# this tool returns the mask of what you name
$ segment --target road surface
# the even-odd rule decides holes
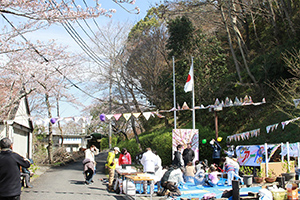
[[[21,200],[94,200],[99,199],[116,200],[121,200],[125,199],[123,195],[108,192],[107,187],[100,179],[105,178],[104,169],[104,164],[107,156],[107,152],[101,152],[96,158],[97,163],[98,171],[94,177],[94,183],[91,185],[85,185],[84,182],[82,160],[79,160],[73,163],[68,164],[65,166],[55,167],[49,169],[37,178],[32,182],[33,188],[24,188],[21,195]]]

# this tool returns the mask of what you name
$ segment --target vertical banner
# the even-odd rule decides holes
[[[192,161],[194,162],[199,159],[199,142],[198,129],[173,129],[172,132],[172,159],[174,155],[174,151],[178,150],[176,149],[177,145],[181,144],[185,149],[187,143],[191,143],[192,149],[195,153],[195,159]]]

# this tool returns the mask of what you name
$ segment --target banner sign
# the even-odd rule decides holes
[[[250,145],[246,146],[237,146],[236,149],[237,159],[240,166],[260,166],[261,163],[265,163],[265,149],[264,145]],[[269,144],[271,145],[267,145],[268,150],[267,148],[268,156],[269,160],[281,144],[277,145]]]
[[[199,142],[198,129],[173,129],[172,132],[172,159],[174,155],[174,151],[177,151],[177,145],[181,144],[185,149],[187,144],[187,143],[191,143],[191,147],[195,154],[195,157],[193,161],[194,162],[199,159]]]
[[[290,157],[297,157],[299,156],[298,143],[290,143],[289,146],[289,153]],[[287,146],[285,143],[282,148],[282,153],[281,151],[280,155],[285,156],[287,155]]]

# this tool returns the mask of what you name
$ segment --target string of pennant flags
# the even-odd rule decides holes
[[[230,143],[233,140],[238,141],[248,139],[251,137],[255,137],[259,136],[260,132],[260,129],[254,129],[256,130],[246,131],[248,132],[239,133],[229,136],[227,136],[227,139]],[[298,117],[290,120],[289,120],[274,124],[270,125],[269,124],[266,128],[266,132],[268,133],[272,132],[277,129],[280,124],[281,124],[283,130],[284,129],[286,125],[290,124],[290,123],[300,119],[300,117]]]
[[[236,96],[234,101],[226,97],[225,101],[220,102],[218,98],[214,101],[216,102],[212,105],[204,106],[203,105],[199,106],[195,106],[194,109],[189,107],[185,101],[181,108],[177,103],[177,108],[173,107],[172,109],[166,110],[161,110],[145,112],[137,113],[128,113],[106,114],[102,113],[100,116],[100,120],[102,121],[115,119],[117,122],[122,116],[127,122],[132,116],[137,119],[142,116],[148,121],[151,117],[165,118],[161,113],[186,110],[211,109],[216,110],[220,110],[224,107],[241,106],[253,105],[255,106],[267,103],[264,97],[261,102],[253,102],[251,96],[246,96],[242,99],[243,98],[238,99]],[[59,121],[63,121],[68,122],[73,121],[76,123],[81,121],[89,125],[92,119],[92,116],[88,116],[86,117],[65,117],[61,118],[59,117],[34,120],[31,116],[31,118],[36,125],[42,125],[46,126],[50,123],[54,124]],[[250,139],[250,137],[256,137],[260,135],[260,129],[253,129],[255,130],[247,131],[242,133],[238,133],[227,137],[227,141],[231,142],[233,140],[238,141],[243,140]],[[280,124],[281,124],[283,130],[286,125],[290,124],[290,123],[300,119],[300,117],[297,118],[266,126],[266,133],[272,132],[277,129]],[[296,108],[300,102],[300,99],[293,99]]]
[[[151,116],[152,117],[164,118],[165,116],[159,113],[164,113],[168,112],[188,110],[209,109],[219,110],[219,109],[224,107],[241,106],[253,105],[255,106],[260,105],[266,103],[265,97],[264,99],[263,97],[262,102],[256,102],[258,103],[253,102],[251,96],[246,96],[243,98],[238,99],[240,98],[235,97],[235,100],[233,101],[227,97],[226,97],[225,101],[220,102],[218,98],[216,98],[215,103],[212,105],[205,106],[201,105],[202,106],[196,106],[193,108],[189,108],[189,107],[185,101],[182,106],[181,108],[177,103],[177,108],[173,107],[172,109],[166,110],[161,110],[145,112],[137,113],[124,113],[110,114],[106,114],[102,113],[100,116],[100,120],[102,121],[115,119],[117,122],[122,116],[127,122],[133,115],[136,119],[142,116],[147,120],[149,120]],[[88,126],[91,122],[92,116],[87,116],[89,117],[65,117],[61,118],[57,117],[53,118],[49,118],[34,120],[35,124],[40,125],[46,125],[50,123],[54,124],[59,121],[63,121],[68,122],[72,121],[77,122],[81,121],[88,124]]]

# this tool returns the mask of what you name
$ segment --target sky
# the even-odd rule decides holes
[[[145,17],[148,9],[155,5],[155,3],[161,3],[161,0],[136,0],[136,3],[133,5],[125,3],[121,4],[123,6],[127,8],[125,9],[131,10],[138,6],[140,9],[140,14],[132,14],[128,12],[117,4],[111,0],[98,0],[102,8],[109,9],[116,9],[116,13],[113,14],[111,18],[103,16],[98,17],[96,20],[100,27],[106,24],[111,21],[116,22],[127,22],[134,24]],[[81,49],[62,26],[61,24],[51,26],[49,29],[39,31],[38,33],[28,34],[28,37],[37,38],[42,41],[47,41],[50,39],[55,39],[57,44],[61,44],[68,45],[70,51],[82,53],[84,52]],[[60,117],[68,117],[81,116],[81,108],[76,108],[70,104],[65,102],[60,102]],[[85,95],[80,91],[73,87],[70,91],[73,95],[79,98],[81,102],[85,105],[90,105],[93,99]],[[77,24],[73,24],[73,26],[80,35],[85,41],[85,42],[89,43],[88,37],[82,32],[80,28]],[[96,31],[96,26],[90,19],[88,22],[92,28]],[[81,24],[84,25],[84,23]]]
[[[132,14],[127,11],[121,7],[112,0],[98,0],[98,3],[101,4],[101,7],[107,9],[116,9],[116,13],[113,13],[111,18],[103,16],[99,16],[95,20],[100,27],[103,26],[112,21],[114,22],[129,23],[133,25],[140,20],[144,18],[147,13],[147,10],[152,7],[157,3],[162,3],[164,0],[136,0],[135,4],[133,5],[126,3],[120,4],[128,10],[133,10],[136,6],[140,8],[140,14]],[[70,47],[67,50],[78,53],[85,54],[83,51],[67,32],[61,24],[55,24],[50,26],[50,28],[24,34],[27,40],[35,41],[37,40],[47,42],[54,39],[57,44],[62,44]],[[70,104],[65,102],[60,102],[60,117],[70,117],[81,116],[81,110],[84,108],[76,108]],[[70,92],[75,96],[85,105],[90,105],[92,101],[91,97],[84,96],[82,92],[72,86]],[[88,38],[81,29],[77,23],[72,24],[75,29],[88,45],[90,43]],[[7,14],[6,17],[15,24],[20,23],[18,22],[23,19],[11,16]],[[93,31],[97,33],[97,28],[95,24],[92,19],[87,20],[87,21]],[[0,27],[1,29],[4,25],[9,26],[6,21],[2,18],[0,18]],[[95,4],[96,0],[85,0],[90,5]],[[83,3],[83,0],[74,0],[78,4]],[[53,110],[53,117],[55,117],[56,111]],[[84,22],[80,20],[80,24],[84,26]],[[4,61],[2,57],[0,57],[0,61]],[[84,29],[88,30],[87,25]],[[88,33],[92,36],[92,32]],[[82,89],[84,86],[82,84]]]

